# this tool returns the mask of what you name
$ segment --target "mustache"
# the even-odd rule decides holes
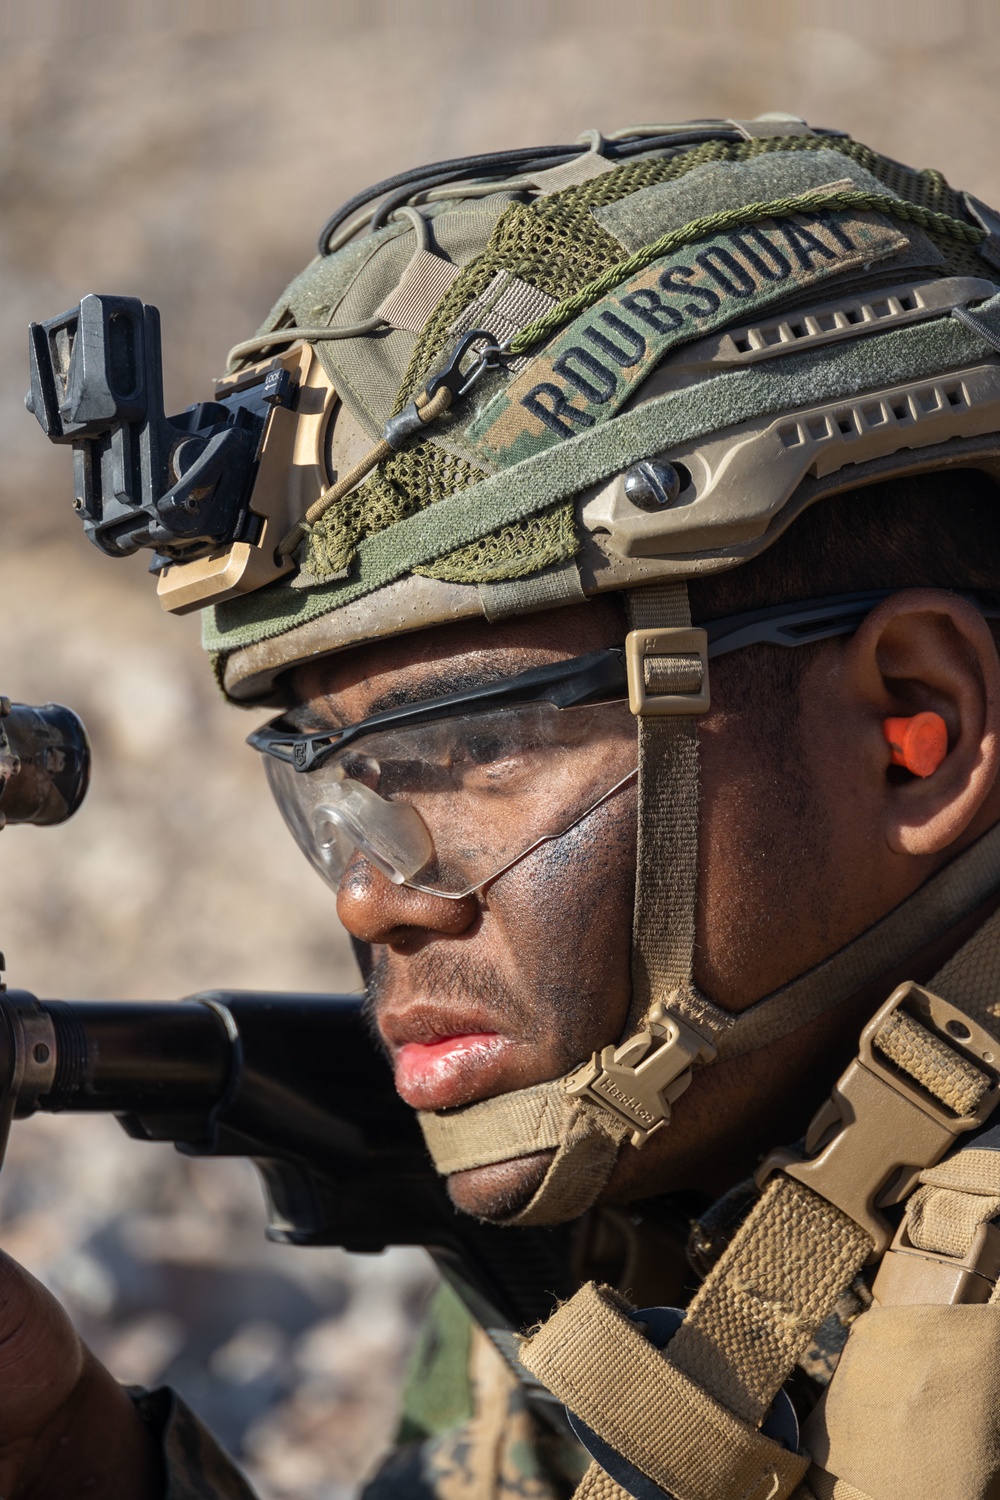
[[[538,1030],[538,1020],[533,1003],[517,995],[513,988],[495,968],[472,962],[465,956],[445,951],[438,945],[432,945],[421,954],[407,959],[409,982],[414,990],[459,1011],[470,1004],[479,1006],[498,1022],[498,1029]],[[366,992],[363,1007],[363,1017],[371,1035],[384,1050],[384,1044],[378,1030],[378,1013],[389,1001],[392,981],[389,950],[373,951],[366,975]]]
[[[408,981],[413,990],[460,1013],[464,1007],[474,1006],[494,1019],[498,1029],[530,1041],[546,1034],[555,1018],[580,1012],[582,998],[578,981],[562,983],[555,979],[537,980],[525,990],[516,990],[499,970],[433,943],[420,954],[407,958]],[[387,1050],[378,1028],[378,1015],[391,1001],[392,978],[389,949],[373,950],[365,972],[366,990],[362,1013],[371,1038],[382,1051]]]

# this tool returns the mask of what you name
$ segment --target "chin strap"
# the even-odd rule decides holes
[[[577,1217],[596,1201],[609,1176],[630,1128],[615,1115],[567,1093],[567,1079],[557,1079],[446,1113],[418,1112],[418,1119],[438,1173],[446,1175],[555,1148],[555,1154],[541,1183],[526,1208],[505,1222],[514,1225],[559,1223]]]
[[[692,979],[698,847],[698,778],[695,716],[709,707],[705,633],[691,629],[685,583],[634,590],[629,597],[633,628],[627,639],[631,706],[638,718],[639,761],[638,848],[632,955],[633,997],[622,1043],[605,1048],[565,1077],[445,1113],[421,1112],[417,1116],[436,1167],[444,1175],[554,1149],[556,1153],[536,1194],[510,1224],[551,1224],[579,1216],[597,1200],[627,1137],[637,1148],[669,1121],[671,1108],[690,1083],[693,1066],[756,1051],[804,1025],[901,964],[970,914],[1000,885],[1000,824],[892,911],[828,959],[735,1016],[698,993]]]
[[[543,1180],[527,1206],[507,1222],[519,1225],[553,1224],[579,1215],[593,1204],[608,1179],[626,1136],[639,1144],[669,1119],[670,1105],[688,1084],[693,1061],[710,1061],[715,1049],[708,1035],[689,1026],[683,1018],[699,1008],[692,982],[698,846],[698,766],[695,716],[709,707],[706,633],[692,628],[685,582],[646,587],[630,594],[631,629],[626,642],[631,709],[638,717],[638,837],[632,968],[633,996],[622,1045],[605,1050],[565,1078],[446,1113],[420,1112],[418,1118],[437,1169],[446,1174],[557,1148]]]

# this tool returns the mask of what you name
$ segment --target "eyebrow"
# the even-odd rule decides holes
[[[517,674],[498,665],[492,668],[484,664],[478,668],[455,672],[438,672],[431,674],[409,688],[399,687],[388,689],[374,698],[366,707],[364,718],[416,703],[426,702],[505,681]],[[302,733],[319,732],[330,727],[334,715],[330,713],[321,719],[312,701],[299,704],[285,712],[284,719],[289,725]],[[338,722],[331,726],[339,729],[348,727],[345,722]]]
[[[388,690],[376,698],[368,705],[365,718],[397,708],[448,696],[505,681],[518,674],[498,667],[493,668],[481,667],[460,672],[435,673],[409,689],[400,687]]]

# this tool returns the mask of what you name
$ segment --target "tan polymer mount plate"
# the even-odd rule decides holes
[[[324,450],[326,430],[337,396],[312,346],[299,343],[216,384],[216,399],[230,395],[259,382],[273,369],[284,368],[299,387],[295,411],[283,406],[272,407],[266,419],[258,454],[258,470],[250,501],[250,510],[262,520],[258,542],[238,542],[191,562],[170,565],[159,574],[157,593],[164,610],[182,614],[256,590],[294,570],[294,560],[277,554],[279,541],[329,484]]]
[[[702,572],[751,555],[808,504],[826,494],[922,467],[921,451],[948,444],[945,454],[926,454],[926,467],[947,463],[1000,468],[1000,364],[985,362],[949,373],[765,417],[677,445],[657,457],[682,466],[691,478],[670,507],[642,510],[627,498],[621,474],[586,495],[578,510],[581,525],[609,558],[673,560],[686,572],[696,554]],[[641,391],[643,401],[704,379],[709,368],[729,368],[855,335],[917,321],[996,292],[991,282],[962,278],[904,289],[891,289],[774,320],[773,326],[749,326],[697,344],[660,366]]]

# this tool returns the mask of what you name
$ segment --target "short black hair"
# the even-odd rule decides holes
[[[769,549],[739,568],[689,583],[693,619],[710,619],[783,602],[854,591],[925,586],[977,592],[1000,601],[1000,487],[982,470],[954,469],[912,475],[845,492],[814,504],[795,520]]]
[[[983,470],[958,468],[910,475],[847,491],[815,503],[798,517],[768,550],[736,569],[688,583],[693,621],[715,619],[775,604],[857,591],[929,587],[974,592],[986,602],[1000,605],[1000,486]],[[712,667],[711,679],[731,707],[755,705],[761,739],[771,740],[778,722],[787,737],[801,678],[817,647],[786,648],[760,644],[721,658]],[[995,637],[1000,641],[1000,622],[991,622]]]

